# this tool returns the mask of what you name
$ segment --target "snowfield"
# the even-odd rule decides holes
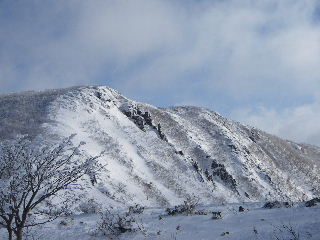
[[[305,201],[320,196],[320,147],[287,141],[259,130],[225,118],[215,112],[203,108],[186,106],[166,108],[160,108],[128,99],[113,89],[103,86],[85,86],[40,92],[26,92],[0,96],[0,141],[16,137],[17,134],[26,134],[32,139],[56,142],[75,133],[74,143],[87,142],[82,148],[86,154],[93,156],[103,153],[98,159],[103,168],[96,173],[93,180],[87,175],[56,197],[63,200],[67,194],[72,194],[75,205],[70,209],[71,215],[65,218],[60,218],[33,231],[40,235],[35,239],[107,239],[100,233],[94,233],[99,217],[96,213],[110,209],[121,212],[137,204],[146,207],[144,212],[135,216],[146,231],[144,236],[141,231],[122,234],[119,239],[277,239],[294,239],[281,236],[281,226],[291,227],[300,234],[300,239],[320,239],[319,222],[319,207],[306,208],[297,203],[292,208],[264,209],[260,207],[267,201],[279,201],[298,202]],[[164,215],[166,208],[181,204],[189,198],[196,198],[204,210],[208,215],[186,215],[164,216],[159,221],[159,215]],[[221,211],[222,219],[212,220],[210,211]],[[250,211],[238,212],[240,205]]]
[[[147,240],[192,240],[231,239],[238,240],[259,239],[263,240],[280,239],[312,239],[316,240],[320,239],[320,233],[319,229],[320,221],[320,206],[317,206],[308,208],[298,204],[290,208],[286,208],[266,209],[262,208],[263,203],[244,203],[242,204],[232,204],[220,205],[200,206],[196,209],[201,209],[208,213],[208,215],[187,215],[181,214],[174,216],[168,216],[163,208],[146,208],[142,214],[134,214],[135,219],[141,227],[143,231],[137,230],[138,231],[124,233],[116,237],[107,236],[96,230],[100,219],[99,215],[93,214],[80,214],[58,219],[46,225],[36,227],[29,231],[29,239],[38,239],[59,240],[63,239],[78,240],[100,239]],[[213,211],[220,211],[222,218],[214,220],[211,213]],[[245,212],[238,212],[239,206],[244,206]],[[2,238],[5,239],[4,231],[2,231]]]

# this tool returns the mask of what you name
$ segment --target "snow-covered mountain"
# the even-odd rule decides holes
[[[162,206],[178,204],[188,197],[198,197],[203,204],[230,202],[278,200],[296,201],[309,199],[320,195],[320,147],[294,143],[227,119],[216,113],[207,109],[189,106],[166,108],[160,108],[128,99],[113,89],[102,86],[85,86],[65,89],[36,92],[26,92],[0,96],[0,140],[11,138],[19,134],[27,134],[33,137],[44,137],[54,140],[76,133],[75,142],[86,141],[84,149],[88,154],[97,155],[104,150],[104,155],[98,159],[105,167],[96,177],[96,182],[92,182],[89,178],[84,178],[80,181],[77,193],[80,201],[93,201],[100,204],[129,205],[137,203],[148,206]]]

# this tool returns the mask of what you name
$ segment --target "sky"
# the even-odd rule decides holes
[[[315,0],[140,0],[0,0],[0,94],[28,90],[36,90],[67,87],[77,85],[106,85],[116,89],[129,98],[162,107],[177,105],[194,105],[209,108],[227,117],[294,141],[320,145],[320,2]]]

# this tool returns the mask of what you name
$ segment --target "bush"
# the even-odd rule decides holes
[[[275,208],[285,208],[283,207],[287,208],[292,207],[292,206],[293,205],[288,202],[284,202],[275,201],[271,202],[266,202],[263,207],[264,208],[272,209]]]
[[[109,238],[116,237],[117,237],[122,234],[128,232],[135,232],[140,231],[144,232],[144,230],[143,225],[138,223],[136,219],[132,216],[130,210],[128,212],[122,213],[117,213],[107,210],[106,212],[102,213],[101,214],[101,219],[98,225],[97,230],[99,232],[109,237]]]
[[[82,202],[79,206],[79,210],[84,213],[87,214],[91,214],[98,213],[100,209],[97,203],[92,199],[91,199],[86,202]]]
[[[222,217],[221,212],[212,212],[213,216],[212,215],[212,219],[217,220],[218,219],[222,219]]]
[[[198,210],[193,213],[196,215],[208,215],[208,212],[205,210]]]
[[[129,213],[132,214],[142,214],[144,211],[144,207],[140,206],[142,205],[137,204],[133,206],[130,206],[129,209]]]
[[[184,202],[184,203],[180,205],[174,206],[174,208],[167,208],[166,211],[168,215],[184,214],[188,215],[190,214],[194,214],[197,206],[198,205],[198,201],[197,199],[187,198]]]

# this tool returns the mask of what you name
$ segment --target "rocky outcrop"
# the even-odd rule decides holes
[[[225,183],[233,190],[236,191],[236,189],[237,185],[235,180],[232,176],[232,175],[228,173],[228,172],[223,164],[219,164],[215,161],[213,161],[211,165],[212,172],[212,176],[216,176],[218,177]]]
[[[157,134],[161,140],[168,141],[166,136],[165,135],[162,131],[160,122],[156,125],[153,124],[153,121],[150,113],[146,111],[144,113],[140,110],[138,106],[132,104],[126,103],[119,108],[129,119],[131,119],[142,131],[146,131],[146,126],[149,126],[151,130],[155,130]]]

